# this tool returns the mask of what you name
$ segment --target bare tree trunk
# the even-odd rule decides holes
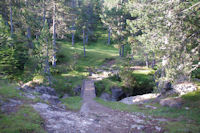
[[[74,38],[75,40],[75,19],[73,15],[72,19],[73,20],[72,29],[72,46],[74,46],[75,42]],[[72,7],[73,9],[76,8],[76,0],[73,0],[72,3]],[[73,12],[74,12],[74,11],[73,10]]]
[[[52,66],[55,67],[56,67],[56,6],[54,2],[54,6],[53,17],[53,57]]]
[[[45,66],[44,72],[46,73],[46,76],[50,85],[51,83],[52,85],[51,76],[49,63],[49,56],[48,43],[47,38],[46,40],[46,44],[47,42],[46,47],[46,53]]]
[[[75,40],[74,42],[75,37],[75,33],[73,31],[72,33],[72,46],[74,46]]]
[[[125,45],[122,45],[121,54],[122,57],[124,57],[124,49]]]
[[[10,0],[9,4],[10,8],[10,22],[11,34],[11,38],[13,34],[14,29],[13,31],[13,24],[12,13],[13,15],[12,10],[12,5],[11,0]]]
[[[156,64],[155,53],[153,51],[153,57],[152,68],[154,68]]]
[[[45,26],[46,14],[46,10],[45,1],[43,4],[43,28]]]
[[[119,51],[119,55],[121,58],[121,47],[120,45]]]
[[[108,34],[108,45],[112,44],[111,43],[111,29],[109,25]]]
[[[146,67],[149,67],[149,60],[147,52],[145,55],[146,57]]]
[[[85,29],[83,27],[83,44],[84,54],[84,58],[86,56],[85,43]]]
[[[29,48],[33,48],[33,44],[31,38],[31,30],[29,26],[28,25],[27,31],[27,35]]]

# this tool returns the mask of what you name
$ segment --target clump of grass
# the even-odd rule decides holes
[[[95,87],[97,96],[99,96],[104,92],[110,94],[111,94],[111,88],[115,86],[121,87],[119,86],[121,86],[121,82],[120,82],[117,80],[112,80],[112,76],[111,78],[107,78],[100,81],[95,82]]]
[[[24,106],[20,108],[17,112],[9,115],[0,114],[0,133],[45,133],[44,129],[43,128],[43,124],[44,122],[39,115],[39,114],[36,113],[32,107],[25,105]]]
[[[80,110],[80,109],[82,105],[82,98],[77,96],[73,97],[69,97],[64,99],[62,99],[62,103],[65,104],[68,109],[77,111]]]
[[[8,83],[5,81],[1,81],[0,84],[1,84],[0,89],[0,95],[3,99],[7,99],[11,98],[16,99],[23,99],[24,97],[20,95],[20,91],[16,89],[17,87],[17,85],[16,85],[13,83],[14,84]]]

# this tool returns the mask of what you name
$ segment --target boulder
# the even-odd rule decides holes
[[[52,104],[56,104],[59,103],[59,98],[56,96],[54,96],[46,94],[43,94],[39,97],[46,102],[48,102]]]
[[[100,97],[102,99],[106,101],[111,101],[111,99],[112,99],[110,94],[106,93],[102,93]]]
[[[111,96],[111,100],[114,101],[118,101],[124,98],[125,96],[126,98],[126,95],[121,88],[119,88],[115,87],[111,89],[112,95]]]
[[[164,95],[167,91],[172,90],[172,86],[171,82],[167,81],[161,81],[158,83],[158,87],[162,95]]]
[[[160,101],[160,105],[168,107],[179,108],[182,106],[183,102],[183,100],[179,97],[175,97],[177,98],[169,98],[161,99]]]
[[[125,104],[143,104],[148,102],[152,99],[156,98],[160,95],[159,94],[151,93],[149,94],[140,95],[136,96],[130,97],[125,98],[120,101],[121,102]]]
[[[180,95],[182,95],[186,94],[190,92],[196,91],[197,89],[197,87],[192,83],[181,83],[179,84],[173,85],[173,90]]]
[[[70,97],[69,94],[64,94],[64,97],[63,95],[62,99],[66,99],[66,98]]]
[[[35,86],[35,91],[41,94],[45,94],[54,95],[55,97],[56,93],[54,89],[54,88],[43,86],[37,86],[36,88]]]
[[[81,86],[78,86],[73,89],[74,93],[76,96],[80,96],[81,92]]]

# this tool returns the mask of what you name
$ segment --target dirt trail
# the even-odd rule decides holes
[[[95,92],[94,82],[91,80],[85,80],[82,86],[82,90],[83,104],[80,112],[74,112],[63,109],[57,105],[50,105],[43,103],[39,103],[32,105],[35,110],[40,113],[41,117],[45,119],[45,127],[48,133],[139,133],[143,132],[148,133],[160,133],[164,132],[161,124],[164,119],[159,119],[151,117],[152,116],[147,116],[141,113],[130,113],[119,111],[113,110],[109,108],[103,106],[93,100],[96,97]]]

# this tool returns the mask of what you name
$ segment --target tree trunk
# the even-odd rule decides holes
[[[85,43],[85,29],[83,27],[83,44],[84,54],[84,58],[86,56]]]
[[[110,45],[111,39],[111,28],[109,26],[108,33],[108,45]]]
[[[43,4],[43,28],[45,26],[46,14],[46,10],[45,1]]]
[[[153,51],[153,57],[152,68],[154,68],[156,64],[155,53]]]
[[[146,58],[146,67],[149,67],[149,63],[148,54],[145,54]]]
[[[125,45],[122,45],[121,54],[122,57],[124,57],[124,49]]]
[[[27,30],[27,34],[28,44],[29,48],[33,48],[33,44],[31,38],[31,30],[29,26],[28,26]]]
[[[75,34],[76,33],[72,32],[72,45],[74,48],[74,44],[75,40],[74,42]]]
[[[120,45],[119,51],[119,55],[121,58],[121,47]]]
[[[13,34],[14,29],[13,31],[13,25],[12,12],[12,5],[11,0],[10,1],[9,5],[10,7],[10,22],[11,34],[11,38]]]
[[[46,73],[46,76],[48,80],[49,84],[52,84],[51,77],[51,75],[49,63],[49,56],[48,43],[47,38],[46,40],[46,44],[47,42],[46,47],[46,53],[45,66],[44,72]]]
[[[56,67],[56,6],[54,2],[54,6],[53,19],[53,55],[52,66],[55,67]]]

